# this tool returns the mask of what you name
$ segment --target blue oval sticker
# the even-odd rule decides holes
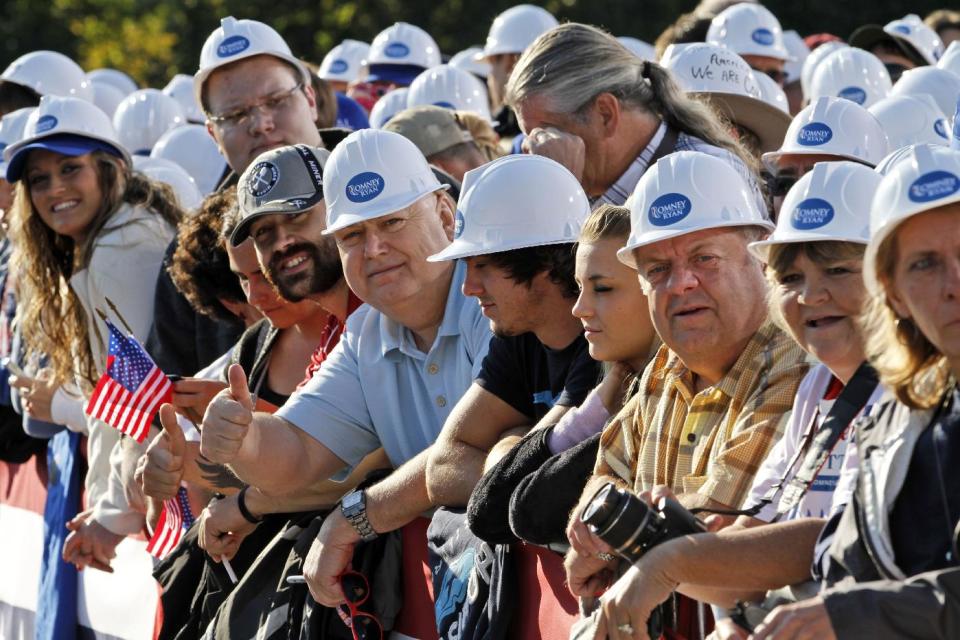
[[[350,65],[345,60],[341,59],[335,59],[331,64],[329,68],[329,73],[343,73],[347,71]]]
[[[911,31],[910,27],[900,24],[902,25],[896,25],[893,30],[905,35],[910,35]]]
[[[838,93],[838,97],[849,100],[857,104],[862,105],[866,102],[866,91],[859,87],[851,86],[843,89]]]
[[[666,193],[655,199],[648,209],[648,221],[655,226],[668,226],[680,221],[690,214],[692,207],[691,201],[685,195],[678,193]]]
[[[934,130],[937,135],[944,139],[948,139],[946,128],[946,120],[941,118],[936,120],[934,124]],[[960,125],[960,120],[957,124],[954,126]]]
[[[393,42],[385,48],[384,52],[387,57],[394,58],[402,58],[410,54],[410,49],[406,44],[399,42]]]
[[[248,39],[239,35],[234,35],[223,40],[217,48],[217,56],[221,58],[227,58],[238,54],[249,48],[250,44]]]
[[[765,28],[758,28],[752,32],[751,36],[752,40],[758,44],[766,46],[770,46],[774,44],[774,34],[769,30]]]
[[[358,203],[362,203],[367,202],[377,197],[383,191],[385,184],[383,177],[375,172],[363,172],[353,177],[348,183],[345,189],[346,196],[351,202]]]
[[[802,127],[798,133],[797,137],[797,141],[800,145],[807,146],[818,146],[826,143],[832,139],[832,131],[829,126],[821,122],[812,122]]]
[[[908,196],[911,201],[921,203],[937,200],[951,195],[960,189],[960,179],[955,175],[946,171],[939,170],[926,173],[915,180],[908,189]]]
[[[35,130],[37,134],[51,130],[57,126],[58,122],[57,118],[52,115],[44,115],[38,119]]]
[[[456,211],[455,218],[454,239],[459,238],[462,234],[464,230],[465,223],[465,219],[463,214],[458,208]]]
[[[795,208],[791,215],[791,224],[795,229],[802,230],[812,230],[825,226],[834,219],[834,209],[830,203],[820,198],[809,198],[800,202]]]
[[[452,110],[456,110],[456,107],[452,103],[444,101],[438,101],[433,103],[433,106],[436,106]]]

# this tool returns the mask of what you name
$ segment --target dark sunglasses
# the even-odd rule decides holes
[[[382,625],[376,617],[359,609],[369,598],[370,589],[368,580],[363,574],[353,571],[347,571],[339,577],[340,584],[344,594],[346,602],[338,607],[338,612],[341,618],[350,629],[354,640],[383,640],[384,635]]]
[[[786,82],[787,75],[785,71],[777,69],[770,69],[766,70],[760,69],[754,69],[758,72],[766,75],[782,86]]]
[[[767,192],[772,197],[783,197],[796,183],[799,179],[799,175],[791,174],[774,175],[766,174],[765,177]]]

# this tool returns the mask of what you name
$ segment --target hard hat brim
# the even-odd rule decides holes
[[[455,240],[442,251],[428,257],[426,261],[433,262],[450,261],[459,259],[479,256],[534,247],[564,244],[574,244],[576,240],[565,238],[564,239],[536,242],[521,242],[495,246],[496,247],[481,246],[473,243]]]
[[[741,95],[716,92],[691,92],[692,95],[708,101],[716,105],[723,110],[731,121],[752,131],[760,140],[761,151],[766,152],[776,151],[782,146],[788,128],[792,120],[790,115],[760,99]]]
[[[821,151],[817,152],[813,146],[810,151],[790,150],[780,150],[771,152],[763,153],[761,157],[761,161],[766,169],[775,174],[778,169],[778,162],[781,157],[795,155],[800,156],[811,155],[826,155],[844,159],[862,164],[873,169],[876,165],[865,161],[861,158],[848,154],[825,151]]]
[[[770,248],[775,245],[794,244],[812,242],[848,242],[866,245],[867,241],[861,237],[844,237],[826,234],[821,236],[811,234],[804,237],[796,236],[798,237],[775,239],[770,239],[752,242],[748,245],[748,249],[752,254],[763,262],[767,264],[769,255]]]
[[[718,229],[753,226],[763,227],[772,232],[775,228],[772,222],[766,220],[748,221],[738,220],[729,222],[713,224],[701,227],[666,230],[646,233],[641,240],[627,245],[617,251],[617,257],[620,262],[636,270],[638,268],[632,253],[635,249],[650,245],[658,242],[709,229]]]
[[[369,212],[344,214],[335,215],[328,210],[328,220],[332,218],[337,221],[323,231],[321,235],[331,235],[340,230],[352,225],[386,216],[408,207],[425,196],[440,190],[448,190],[450,185],[438,183],[420,192],[413,194],[403,194],[390,199],[385,199]]]

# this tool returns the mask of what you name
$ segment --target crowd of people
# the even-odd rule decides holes
[[[153,569],[161,591],[159,638],[476,638],[519,638],[517,550],[537,548],[566,574],[540,597],[579,599],[570,638],[855,639],[960,637],[960,125],[960,13],[945,10],[861,27],[847,37],[790,32],[760,3],[706,0],[649,44],[581,23],[560,23],[543,8],[519,4],[494,18],[486,43],[447,57],[426,30],[400,21],[369,43],[346,39],[315,65],[301,59],[270,24],[226,16],[204,43],[195,75],[176,75],[163,90],[141,89],[118,69],[89,71],[52,50],[27,53],[0,73],[0,250],[1,460],[15,465],[69,447],[78,454],[82,500],[57,502],[59,525],[44,532],[69,571],[109,571],[122,539],[174,530]],[[154,362],[172,385],[144,438],[129,435],[95,407],[104,376],[135,392]],[[404,615],[429,608],[428,629],[404,629]],[[149,357],[118,348],[119,332],[137,339]]]

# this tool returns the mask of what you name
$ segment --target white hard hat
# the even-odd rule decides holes
[[[324,177],[327,211],[327,227],[323,234],[328,234],[357,223],[377,218],[406,208],[427,194],[445,188],[437,179],[423,155],[413,143],[402,135],[377,129],[364,129],[352,133],[336,146],[325,166]]]
[[[126,96],[115,85],[100,81],[92,80],[91,85],[93,93],[93,103],[99,108],[112,118],[118,107],[122,102]]]
[[[616,39],[634,55],[644,60],[657,61],[656,50],[653,45],[636,38],[628,36],[621,36]]]
[[[772,231],[774,226],[759,209],[753,192],[736,170],[727,162],[701,152],[681,151],[663,157],[641,177],[632,195],[631,216],[631,231],[625,247],[618,251],[617,256],[624,264],[636,268],[633,249],[705,229],[741,226],[760,226]]]
[[[810,101],[805,97],[809,94],[810,88],[810,83],[815,70],[822,60],[835,51],[839,49],[849,47],[849,45],[840,41],[829,41],[820,45],[812,50],[804,62],[801,71],[801,88],[806,101]]]
[[[323,80],[349,82],[357,80],[362,64],[367,58],[370,48],[369,43],[351,39],[345,39],[339,44],[332,48],[324,57],[320,65],[317,75]]]
[[[127,74],[119,70],[110,68],[99,68],[86,73],[88,80],[93,83],[100,83],[112,85],[121,92],[124,97],[135,91],[139,88],[136,82]]]
[[[884,26],[883,30],[891,36],[904,40],[914,47],[930,65],[936,64],[944,52],[944,45],[938,34],[928,26],[915,14],[910,14],[900,19],[892,21]]]
[[[769,247],[773,245],[802,242],[839,241],[867,244],[869,237],[870,202],[882,177],[865,165],[847,161],[817,163],[811,171],[802,176],[786,195],[780,211],[776,229],[767,239],[751,243],[749,247],[751,252],[764,262],[768,261]]]
[[[0,153],[9,146],[16,143],[22,138],[28,117],[36,110],[36,107],[25,107],[6,114],[0,120]],[[7,165],[5,161],[0,161],[0,179],[5,179]]]
[[[419,27],[405,22],[398,22],[379,33],[372,42],[367,59],[369,70],[368,77],[371,81],[380,80],[394,81],[405,85],[412,81],[412,76],[407,81],[408,73],[393,78],[391,67],[402,66],[420,67],[420,71],[442,64],[440,50],[434,39],[425,31]]]
[[[777,151],[762,154],[762,161],[769,169],[774,170],[781,156],[790,154],[803,155],[816,155],[825,154],[862,162],[874,167],[888,152],[888,140],[878,120],[867,110],[851,101],[838,98],[823,97],[806,107],[794,117],[787,132],[782,147]]]
[[[9,64],[0,76],[0,80],[27,87],[42,96],[47,95],[76,97],[93,102],[93,93],[86,75],[80,66],[66,55],[53,51],[41,50],[24,54]]]
[[[811,51],[797,31],[793,30],[785,30],[783,34],[784,45],[791,59],[786,62],[784,69],[786,77],[785,83],[789,84],[801,79],[802,71],[806,58],[810,55]]]
[[[441,252],[429,257],[429,261],[451,260],[537,246],[576,242],[582,225],[591,212],[589,202],[579,182],[570,171],[555,161],[542,156],[523,154],[504,157],[468,172],[457,209],[453,242]]]
[[[231,16],[221,19],[221,25],[208,36],[201,50],[199,69],[194,76],[194,92],[198,103],[202,103],[202,88],[209,75],[219,67],[247,58],[259,55],[268,55],[284,60],[300,71],[302,82],[308,87],[311,82],[310,74],[304,64],[294,56],[284,39],[270,26],[262,22],[246,19],[238,20]]]
[[[167,131],[158,139],[151,152],[149,157],[173,161],[182,167],[194,180],[201,193],[205,195],[213,192],[220,182],[228,166],[214,140],[203,125],[187,124]]]
[[[912,158],[916,148],[922,146],[930,147],[943,146],[943,145],[924,143],[920,143],[901,147],[893,151],[884,158],[873,170],[880,176],[885,176],[901,161],[908,158]]]
[[[130,156],[118,138],[108,116],[92,103],[82,99],[70,97],[43,96],[38,107],[27,118],[22,138],[4,149],[3,157],[7,164],[8,182],[19,180],[29,150],[43,148],[67,155],[83,155],[95,149],[102,149],[123,159],[128,167],[132,166]]]
[[[788,98],[783,88],[767,74],[761,73],[755,73],[762,99],[769,104],[775,107],[790,117],[790,110]]]
[[[405,87],[401,87],[392,90],[383,95],[375,104],[370,113],[369,121],[372,128],[378,129],[382,129],[393,116],[407,108],[407,96],[409,89]]]
[[[955,40],[950,43],[945,52],[936,65],[937,67],[954,73],[960,76],[960,40]]]
[[[672,43],[665,48],[658,62],[662,67],[666,68],[670,63],[670,61],[684,49],[699,43]]]
[[[494,20],[489,31],[482,53],[484,57],[488,57],[501,54],[520,54],[541,35],[559,24],[555,17],[549,12],[541,7],[528,4],[521,4],[510,8],[499,14]]]
[[[167,130],[185,124],[186,120],[178,102],[156,89],[141,89],[126,97],[117,109],[112,121],[122,144],[135,155],[148,155],[156,142]]]
[[[696,43],[684,48],[672,56],[667,65],[680,86],[689,94],[707,99],[720,108],[731,121],[748,129],[758,136],[762,151],[771,151],[779,148],[791,120],[790,115],[764,101],[756,76],[747,63],[737,53],[716,44]]]
[[[902,222],[916,214],[960,201],[960,152],[942,146],[914,145],[904,158],[895,164],[883,178],[875,192],[872,202],[870,218],[870,239],[865,253],[863,274],[868,290],[872,293],[880,292],[875,263],[878,247]]]
[[[193,76],[185,74],[176,74],[168,83],[161,92],[175,100],[180,106],[187,121],[192,123],[201,124],[205,122],[206,118],[202,110],[193,90]]]
[[[870,107],[869,111],[878,119],[889,140],[891,150],[919,143],[927,143],[949,145],[949,123],[930,95],[921,94],[910,96],[891,96],[879,101]]]
[[[134,156],[134,169],[152,180],[164,183],[170,186],[176,195],[180,205],[184,210],[189,211],[197,209],[203,201],[203,195],[192,177],[178,164],[169,160],[144,156]]]
[[[431,105],[475,113],[487,121],[491,120],[487,90],[479,79],[467,72],[449,65],[439,65],[420,74],[409,87],[407,94],[407,108],[425,105]]]
[[[724,46],[741,55],[754,55],[786,60],[791,58],[784,44],[781,25],[774,14],[760,4],[740,3],[729,7],[712,19],[706,37],[708,43]]]
[[[450,58],[448,64],[453,67],[459,68],[484,79],[488,77],[491,71],[490,64],[478,57],[482,58],[482,47],[474,46],[459,52]]]
[[[822,60],[814,71],[810,83],[807,99],[811,102],[822,96],[838,97],[847,99],[867,108],[879,100],[888,96],[892,87],[889,72],[879,58],[866,50],[850,47],[844,47],[832,52]]]
[[[891,95],[917,95],[926,94],[932,97],[945,116],[951,115],[955,112],[960,91],[960,76],[944,69],[930,66],[926,66],[904,71],[891,91]]]

